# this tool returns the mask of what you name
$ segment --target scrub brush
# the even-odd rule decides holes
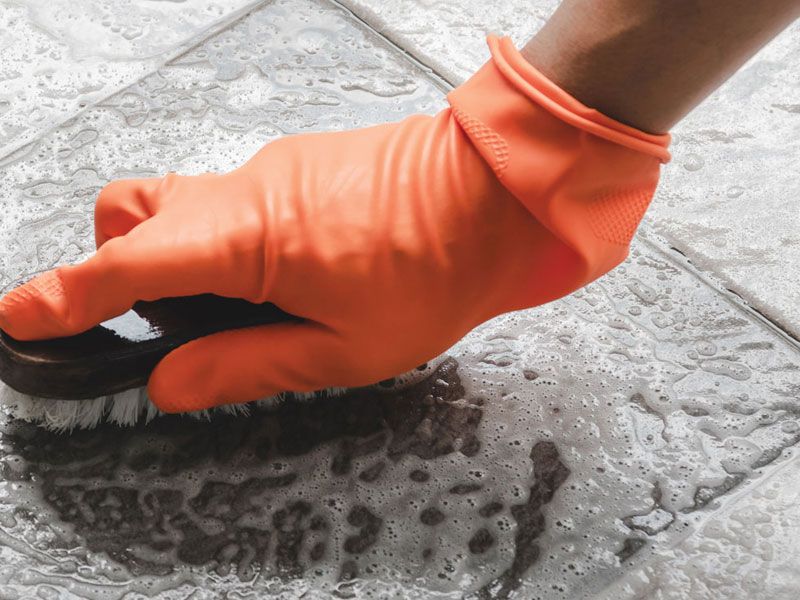
[[[239,299],[224,298],[209,294],[136,303],[132,310],[78,335],[44,341],[20,342],[0,331],[0,379],[7,385],[0,385],[0,403],[12,417],[34,422],[54,431],[67,431],[77,428],[92,428],[104,421],[126,426],[149,421],[162,413],[148,398],[145,386],[150,373],[159,361],[174,348],[191,340],[228,329],[270,324],[295,319],[272,304],[255,304]],[[251,405],[229,405],[188,414],[197,418],[208,418],[215,412],[239,414],[248,412]],[[334,393],[338,390],[326,390],[322,392],[291,395],[303,398]],[[274,405],[280,398],[260,400],[256,405]]]

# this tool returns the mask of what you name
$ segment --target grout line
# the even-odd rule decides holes
[[[31,146],[62,125],[105,101],[124,90],[140,82],[159,70],[169,63],[197,47],[208,39],[216,35],[247,16],[262,5],[267,4],[273,0],[253,0],[244,6],[226,15],[178,44],[168,52],[163,53],[161,61],[141,75],[119,86],[75,111],[58,117],[46,127],[34,133],[28,138],[24,138],[18,142],[0,149],[0,163],[4,160],[28,146]]]
[[[693,263],[686,253],[670,244],[660,236],[654,233],[650,227],[646,225],[639,230],[638,239],[663,255],[669,260],[694,277],[721,297],[729,304],[738,310],[745,313],[765,329],[782,339],[797,352],[800,353],[800,340],[784,328],[781,324],[750,304],[743,296],[724,285],[713,273],[701,270]]]
[[[377,29],[361,16],[349,7],[343,4],[341,0],[317,0],[335,6],[344,12],[352,19],[375,36],[381,39],[385,44],[405,57],[405,59],[419,69],[425,72],[434,82],[439,87],[446,93],[455,88],[458,84],[451,81],[444,75],[438,72],[436,68],[426,63],[424,59],[417,55],[413,51],[402,46],[397,42],[382,32]]]
[[[712,509],[710,503],[700,517],[692,525],[685,535],[679,536],[672,542],[660,547],[651,546],[649,554],[625,568],[619,576],[600,588],[592,597],[595,600],[611,600],[619,598],[626,584],[633,578],[653,564],[658,558],[663,557],[669,560],[668,554],[683,545],[689,540],[702,535],[702,530],[715,518],[728,519],[736,508],[748,499],[753,497],[757,490],[764,489],[764,485],[795,464],[800,464],[800,455],[796,454],[785,458],[766,473],[751,475],[747,483],[743,483],[737,491],[733,490],[728,494],[718,497],[715,501],[724,499],[724,503],[718,503],[718,508]]]

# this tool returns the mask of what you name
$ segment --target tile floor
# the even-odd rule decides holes
[[[154,2],[131,0],[115,2],[69,2],[65,0],[32,0],[23,2],[3,2],[0,11],[0,48],[3,58],[0,74],[0,154],[5,155],[35,140],[46,130],[61,123],[86,107],[120,90],[158,68],[168,60],[239,17],[244,10],[258,3],[252,0],[227,0],[223,3],[201,0],[185,2]]]
[[[408,383],[206,424],[169,417],[147,427],[121,431],[110,426],[62,437],[0,416],[0,598],[262,598],[269,594],[285,598],[762,598],[794,600],[797,596],[798,472],[800,353],[791,335],[800,321],[794,311],[790,204],[794,163],[791,60],[800,32],[789,30],[680,127],[674,162],[628,262],[601,281],[553,305],[502,317],[482,326]],[[354,127],[440,109],[447,89],[483,60],[482,35],[487,29],[512,33],[519,42],[538,27],[557,3],[553,0],[503,3],[354,0],[290,0],[226,3],[203,2],[49,3],[0,1],[3,94],[0,98],[0,286],[30,271],[85,257],[91,250],[91,208],[99,187],[123,176],[230,169],[270,139],[293,132]],[[762,204],[782,217],[776,224],[763,216]],[[724,288],[733,288],[766,317]]]

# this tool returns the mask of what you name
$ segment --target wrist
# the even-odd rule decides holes
[[[717,0],[608,0],[604,2],[589,0],[564,0],[552,17],[521,52],[526,60],[551,80],[585,104],[619,121],[648,132],[663,132],[668,130],[724,81],[765,43],[800,13],[800,4],[794,0],[732,0],[721,10]]]
[[[625,10],[624,1],[614,3],[615,9],[576,0],[565,2],[548,23],[520,51],[526,60],[549,79],[585,104],[623,123],[651,133],[666,132],[678,120],[677,109],[678,99],[674,97],[680,86],[665,84],[668,79],[674,83],[674,77],[669,72],[671,61],[660,60],[644,49],[659,44],[658,36],[664,34],[663,15],[658,15],[660,2],[643,1],[636,10]]]

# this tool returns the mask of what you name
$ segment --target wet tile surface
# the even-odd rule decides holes
[[[110,3],[97,0],[70,2],[66,0],[7,0],[0,3],[0,51],[2,58],[0,69],[0,156],[28,143],[44,130],[68,118],[83,108],[151,72],[181,48],[196,41],[200,35],[232,17],[253,1],[231,0],[220,3],[209,0],[172,1],[168,0],[127,0]]]
[[[489,58],[484,37],[490,33],[509,35],[519,45],[525,43],[546,21],[558,5],[560,0],[511,0],[500,2],[488,2],[481,0],[446,0],[433,2],[428,0],[401,0],[389,2],[384,0],[339,0],[346,6],[376,30],[415,56],[454,85],[466,79]]]
[[[400,390],[374,389],[310,403],[288,403],[276,411],[243,418],[221,417],[208,424],[166,417],[145,428],[119,431],[111,426],[61,437],[17,421],[2,425],[2,551],[1,590],[52,589],[85,597],[121,597],[123,592],[149,590],[180,598],[195,586],[216,593],[278,593],[360,597],[368,592],[406,597],[542,598],[589,598],[651,552],[678,542],[731,495],[787,459],[800,434],[796,389],[799,380],[797,354],[719,299],[691,275],[643,247],[624,269],[563,303],[498,319],[474,332],[418,381]]]
[[[796,66],[800,57],[800,24],[795,24],[765,49],[707,102],[676,128],[675,161],[667,171],[649,221],[652,228],[687,254],[698,267],[715,275],[754,306],[796,337],[800,337],[800,214],[797,201],[800,188],[800,97],[798,92]]]
[[[263,597],[269,593],[285,597],[532,598],[589,598],[674,547],[686,547],[703,521],[734,506],[734,496],[766,479],[789,459],[800,436],[800,357],[797,350],[648,243],[641,241],[623,267],[574,296],[546,307],[502,317],[484,325],[404,385],[380,387],[312,403],[293,403],[246,418],[221,417],[208,424],[170,417],[131,431],[107,427],[62,437],[10,419],[0,421],[0,597],[170,598]],[[270,4],[133,87],[92,108],[4,162],[0,184],[2,284],[23,273],[79,258],[91,251],[91,209],[99,187],[114,177],[231,169],[271,138],[296,131],[353,127],[443,107],[443,91],[389,47],[330,4],[284,0]]]
[[[710,518],[698,531],[677,546],[659,551],[639,569],[633,570],[604,593],[604,598],[626,599],[645,598],[659,600],[674,598],[746,600],[754,598],[769,598],[775,600],[795,600],[798,592],[797,574],[800,569],[800,557],[797,551],[797,541],[800,531],[800,460],[795,458],[753,490]]]
[[[272,137],[307,130],[343,129],[386,121],[416,111],[432,111],[444,105],[441,92],[402,60],[394,57],[330,7],[315,10],[302,3],[307,11],[296,16],[283,4],[271,6],[141,81],[69,122],[51,134],[0,161],[4,174],[0,186],[4,216],[0,228],[5,247],[0,260],[0,286],[24,274],[83,257],[93,250],[92,211],[97,191],[109,180],[122,177],[157,176],[172,170],[186,174],[228,170],[243,162]]]

